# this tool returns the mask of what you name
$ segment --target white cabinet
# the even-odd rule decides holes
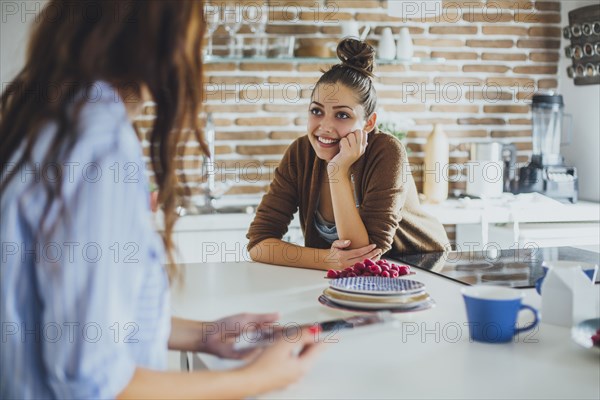
[[[511,248],[511,246],[519,246],[519,248],[523,248],[528,245],[532,245],[540,247],[575,246],[584,246],[600,244],[600,225],[596,222],[564,222],[560,223],[534,223],[520,224],[517,229],[511,224],[507,224],[493,225],[489,227],[489,241],[497,243],[502,248]]]
[[[582,245],[600,245],[600,207],[599,203],[581,202],[574,204],[564,204],[533,197],[534,201],[490,201],[474,200],[470,202],[462,202],[455,200],[450,200],[440,205],[425,205],[424,210],[437,217],[443,224],[456,224],[456,251],[484,250],[490,247],[502,249],[511,249],[529,247],[573,246]]]
[[[461,224],[456,226],[456,249],[460,251],[485,250],[492,247],[498,249],[514,249],[565,246],[587,246],[600,244],[600,224],[596,222],[544,222],[542,223],[505,223],[484,225],[478,224]]]
[[[177,263],[237,262],[251,261],[247,248],[248,240],[246,236],[250,224],[254,218],[254,214],[228,214],[214,215],[194,215],[182,217],[178,220],[174,228],[173,239],[177,249],[175,256]],[[294,218],[286,235],[283,240],[293,243],[303,245],[303,236],[297,218]],[[161,217],[157,215],[157,220],[159,227]]]
[[[248,241],[245,236],[247,231],[238,229],[234,230],[200,230],[193,231],[175,232],[174,239],[178,250],[176,256],[177,263],[231,262],[251,261],[246,248]]]

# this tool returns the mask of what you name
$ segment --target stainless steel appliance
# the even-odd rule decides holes
[[[564,165],[564,159],[559,152],[563,136],[563,119],[571,117],[563,113],[564,104],[562,95],[534,95],[532,102],[532,112],[533,150],[530,164],[518,170],[518,179],[512,180],[511,189],[512,193],[524,193],[537,192],[561,201],[576,203],[578,198],[578,181],[576,167]]]
[[[491,248],[487,251],[459,252],[439,252],[408,255],[395,257],[399,261],[421,269],[429,271],[447,278],[467,285],[481,284],[507,286],[518,288],[525,288],[534,287],[537,280],[543,276],[542,262],[561,260],[585,262],[600,265],[600,254],[571,247],[554,247],[540,248],[532,247],[515,250],[502,250]],[[600,282],[597,276],[596,283]]]

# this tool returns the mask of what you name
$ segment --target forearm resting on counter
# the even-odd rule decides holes
[[[320,249],[300,246],[283,241],[279,239],[271,238],[262,241],[249,250],[249,254],[253,261],[276,265],[314,269],[325,270],[335,267],[334,262],[330,257],[331,253],[329,249]]]

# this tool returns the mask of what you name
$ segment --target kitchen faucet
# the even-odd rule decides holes
[[[215,183],[215,165],[214,161],[215,153],[215,131],[212,113],[207,113],[205,132],[205,138],[210,154],[205,154],[203,157],[203,162],[202,169],[203,173],[206,173],[207,179],[206,186],[204,192],[204,197],[205,199],[203,209],[203,213],[209,213],[215,210],[215,200],[221,195],[217,195]]]
[[[205,214],[232,214],[237,213],[246,214],[250,214],[255,211],[255,207],[251,205],[245,205],[223,206],[217,207],[216,201],[230,188],[231,184],[227,182],[216,182],[215,145],[215,128],[211,112],[206,114],[205,138],[210,154],[204,154],[202,160],[202,173],[206,178],[206,183],[202,186],[203,190],[204,201],[202,205],[198,206],[192,202],[188,202],[186,206],[179,206],[176,210],[179,216]]]

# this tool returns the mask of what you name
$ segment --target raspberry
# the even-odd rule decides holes
[[[348,277],[357,277],[358,275],[354,272],[349,272],[347,276]]]
[[[369,267],[370,271],[373,275],[377,275],[381,274],[382,270],[380,266],[376,265],[373,265]]]
[[[399,267],[399,271],[398,272],[400,276],[404,275],[408,275],[410,272],[410,268],[407,266],[404,265]]]
[[[343,270],[344,271],[348,272],[346,273],[354,272],[354,269],[352,267],[348,267]]]
[[[390,266],[390,270],[397,271],[399,271],[399,266],[395,264],[393,264]]]
[[[394,270],[392,270],[389,272],[391,277],[393,278],[397,278],[399,276],[399,272]]]
[[[370,267],[376,264],[371,260],[369,259],[365,259],[363,262],[363,263],[366,267]]]
[[[369,272],[365,271],[362,275],[363,276],[374,276]]]
[[[383,264],[380,265],[380,266],[383,272],[384,271],[388,271],[389,273],[390,269],[389,265]]]
[[[331,269],[327,271],[327,278],[333,279],[337,279],[339,276],[339,272]]]
[[[389,262],[387,260],[381,259],[377,261],[376,264],[381,266],[385,265],[389,266]]]
[[[349,272],[343,271],[342,270],[339,274],[339,278],[343,278],[347,277],[348,273]]]
[[[354,269],[360,271],[364,271],[366,269],[365,265],[361,262],[358,262],[354,264]]]
[[[591,337],[592,341],[594,346],[600,346],[600,333],[597,333]]]
[[[363,273],[365,270],[365,268],[357,267],[356,264],[353,268],[352,266],[352,271],[354,271],[354,273],[359,275]]]
[[[381,276],[384,277],[390,277],[390,273],[389,272],[384,270],[383,272],[382,270]]]

